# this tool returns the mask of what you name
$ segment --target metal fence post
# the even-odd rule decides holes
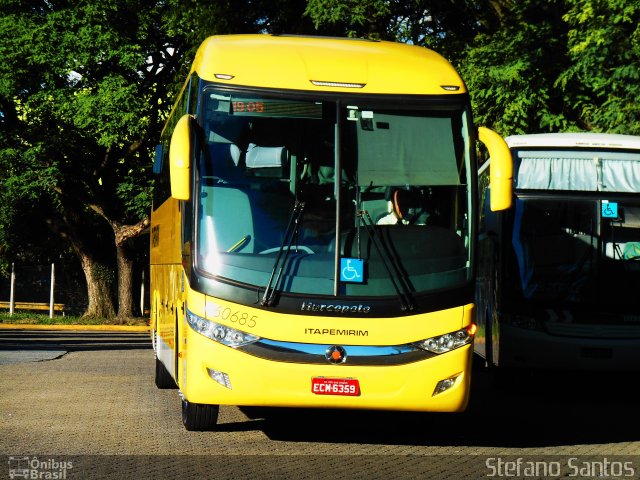
[[[53,318],[54,310],[54,296],[55,274],[55,265],[53,262],[51,265],[51,280],[50,295],[49,314],[49,318]]]
[[[145,283],[144,285],[145,277],[145,271],[143,268],[142,273],[141,284],[140,301],[140,305],[141,317],[144,317],[144,309]]]
[[[10,287],[10,300],[9,305],[10,309],[9,314],[10,312],[10,316],[12,316],[14,312],[14,300],[15,278],[15,270],[14,265],[16,265],[12,262],[11,272]]]

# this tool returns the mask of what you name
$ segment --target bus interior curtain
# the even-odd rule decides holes
[[[450,117],[404,117],[371,112],[363,112],[357,129],[358,149],[358,181],[361,186],[376,185],[380,186],[401,185],[460,185],[459,168],[455,151],[452,122]]]
[[[640,191],[640,154],[621,152],[586,152],[533,151],[529,152],[522,151],[518,153],[517,163],[516,188],[523,190],[530,189],[536,190],[541,189],[575,191],[591,191],[622,192],[631,193]]]

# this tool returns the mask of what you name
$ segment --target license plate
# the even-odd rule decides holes
[[[312,380],[311,389],[312,393],[322,395],[360,396],[360,391],[359,382],[357,379],[349,378],[337,378],[315,377]]]

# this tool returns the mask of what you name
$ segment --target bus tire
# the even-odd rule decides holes
[[[162,389],[173,389],[178,388],[174,380],[166,368],[156,356],[155,363],[155,384],[157,388]]]
[[[182,419],[185,429],[189,431],[207,431],[214,430],[217,422],[219,410],[219,405],[201,404],[188,402],[186,399],[182,399]]]

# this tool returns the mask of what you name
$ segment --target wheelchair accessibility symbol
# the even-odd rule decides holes
[[[364,265],[364,261],[360,259],[350,258],[341,258],[340,269],[341,267],[340,281],[344,282],[348,282],[361,283],[364,281],[363,269]]]
[[[603,218],[618,218],[618,203],[616,202],[602,201],[601,213]]]

